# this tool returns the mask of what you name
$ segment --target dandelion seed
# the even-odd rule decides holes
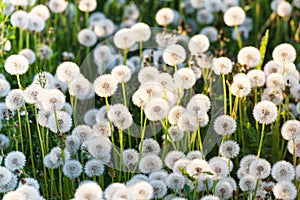
[[[179,119],[177,124],[179,129],[182,131],[195,131],[197,128],[197,118],[193,115],[187,112],[185,112]]]
[[[31,186],[24,185],[18,188],[17,189],[16,191],[24,195],[25,197],[25,199],[34,199],[32,200],[40,199],[41,197],[39,192],[36,188]]]
[[[205,172],[209,172],[211,171],[210,166],[207,161],[198,159],[193,159],[187,166],[186,170],[189,174],[190,175],[196,179],[199,180],[203,181],[207,179],[210,176]]]
[[[151,32],[150,28],[147,24],[143,23],[136,23],[136,24],[131,27],[131,28],[134,32],[136,41],[145,41],[149,40],[151,36]]]
[[[294,151],[295,149],[295,153],[298,158],[300,155],[300,137],[298,136],[293,140],[289,140],[287,146],[289,152],[293,155],[294,155]]]
[[[165,170],[158,170],[160,171],[156,171],[149,174],[149,180],[150,182],[156,180],[165,182],[165,178],[169,175],[168,174]]]
[[[10,170],[5,167],[0,166],[0,186],[6,185],[11,179],[11,178],[13,175]]]
[[[276,8],[277,14],[281,17],[285,17],[290,15],[292,11],[292,6],[289,2],[285,1],[280,1],[277,6],[277,10]]]
[[[249,95],[251,91],[251,82],[249,78],[248,77],[246,78],[235,78],[231,86],[231,91],[232,95],[236,96],[242,98],[240,97],[245,97]]]

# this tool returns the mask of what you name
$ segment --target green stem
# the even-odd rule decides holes
[[[17,109],[18,117],[19,128],[19,132],[21,140],[21,147],[23,153],[24,151],[24,144],[23,140],[22,125],[20,111],[20,109]]]
[[[260,158],[260,155],[263,141],[264,135],[265,124],[262,124],[262,128],[260,141],[257,155],[257,158]]]
[[[238,27],[236,24],[234,27],[237,38],[238,46],[240,50],[242,47],[242,42],[239,30],[238,31]]]
[[[33,155],[32,138],[30,126],[28,113],[26,107],[26,105],[23,106],[25,113],[26,121],[28,134],[29,140],[30,153],[31,159],[32,169],[34,178],[36,179],[36,172],[35,168],[34,159]]]
[[[223,97],[224,101],[224,115],[228,114],[227,113],[227,98],[226,83],[225,76],[226,75],[222,74],[223,87],[224,99]]]

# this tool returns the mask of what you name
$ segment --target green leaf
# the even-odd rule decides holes
[[[209,171],[203,171],[205,172],[201,172],[206,174],[209,175],[213,175],[213,173]]]
[[[192,182],[197,181],[194,177],[193,177],[182,167],[179,168],[179,169],[182,173],[183,175],[188,176],[186,177],[192,181]]]
[[[265,56],[266,51],[268,43],[269,37],[269,29],[267,29],[264,36],[263,37],[261,41],[260,48],[259,48],[261,56],[261,58],[260,62],[257,67],[257,69],[261,69]]]

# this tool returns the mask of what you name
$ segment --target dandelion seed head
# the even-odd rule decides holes
[[[122,49],[127,49],[131,47],[135,44],[136,40],[135,39],[134,31],[128,28],[123,28],[121,29],[115,33],[113,40],[115,45],[119,48]]]
[[[119,66],[115,66],[112,70],[111,74],[115,77],[118,82],[119,83],[125,82],[123,83],[125,83],[129,81],[131,77],[131,72],[130,68],[125,65],[117,65]]]
[[[275,185],[272,190],[275,197],[275,198],[280,199],[295,199],[297,195],[297,190],[295,186],[292,182],[288,181],[282,181],[276,184]]]
[[[160,171],[156,171],[149,174],[149,180],[150,182],[156,180],[162,181],[165,182],[165,179],[168,175],[167,171],[163,170],[158,170]]]
[[[45,22],[50,16],[50,12],[47,6],[40,4],[35,6],[30,10],[31,15],[32,14],[36,14],[34,15],[40,16]]]
[[[71,129],[72,125],[72,119],[70,115],[67,112],[63,111],[56,111],[56,115],[55,117],[55,113],[51,114],[49,117],[48,121],[48,125],[51,131],[57,133],[58,131],[62,133],[68,132]]]
[[[114,194],[118,191],[126,189],[126,186],[122,183],[113,183],[108,186],[106,188],[104,192],[104,195],[105,199],[109,200],[113,200],[113,198],[112,198]]]
[[[22,193],[21,193],[17,191],[13,191],[9,192],[3,196],[3,200],[26,200],[25,194],[24,196]]]
[[[256,178],[250,175],[246,175],[242,177],[241,178],[239,184],[239,186],[243,192],[252,191],[256,190],[255,189],[256,183]]]
[[[163,53],[163,59],[165,63],[171,66],[173,66],[181,64],[185,61],[186,57],[186,52],[184,48],[180,45],[176,44],[172,44],[167,47],[166,48]]]
[[[219,181],[216,185],[216,190],[215,195],[219,197],[220,198],[224,199],[228,199],[233,196],[232,195],[233,189],[230,183],[226,181]]]
[[[247,73],[247,77],[250,79],[251,83],[251,87],[253,88],[262,87],[265,83],[266,78],[265,77],[265,73],[261,70],[253,69],[255,70],[251,70]]]
[[[74,200],[82,200],[99,199],[103,199],[102,195],[103,195],[102,189],[100,187],[97,183],[90,181],[86,182],[85,182],[79,185],[80,186],[76,189],[75,194]]]
[[[17,187],[20,187],[24,185],[33,187],[37,190],[41,189],[40,188],[39,184],[37,180],[33,178],[22,178],[20,182],[19,181],[19,186]]]
[[[243,24],[243,23],[245,20],[246,16],[245,12],[241,7],[237,6],[232,6],[225,11],[224,16],[223,18],[226,25],[229,26],[234,26]]]
[[[227,115],[221,115],[216,118],[214,122],[214,129],[218,135],[230,135],[235,132],[236,128],[236,121],[231,117]]]
[[[277,45],[274,49],[272,53],[272,56],[274,60],[282,64],[291,63],[293,63],[295,61],[296,57],[296,51],[294,47],[290,44],[286,43],[282,43],[282,44]]]
[[[158,155],[160,152],[160,147],[157,141],[152,138],[148,138],[144,140],[142,146],[142,153],[143,155],[152,154]],[[141,144],[140,145],[141,147]]]
[[[103,75],[102,75],[97,78],[96,79],[94,82],[94,86],[95,92],[98,96],[103,97],[107,97],[111,96],[115,93],[117,89],[117,85],[118,83],[116,79],[113,75],[107,74]]]
[[[156,198],[163,198],[167,193],[167,187],[165,183],[165,182],[158,180],[152,180],[148,183],[150,183],[153,189],[153,197]]]
[[[210,42],[207,36],[202,34],[197,34],[199,35],[193,35],[195,36],[191,37],[188,43],[188,48],[192,54],[198,55],[199,54],[203,53],[207,51],[210,45]]]
[[[278,182],[285,181],[292,181],[294,179],[295,175],[295,170],[292,164],[286,161],[282,160],[277,162],[273,165],[271,174],[274,179]]]
[[[295,149],[295,153],[298,158],[300,155],[300,137],[298,136],[293,140],[289,140],[287,146],[289,153],[292,153],[290,154],[294,155],[294,151]]]
[[[179,88],[188,89],[192,88],[195,85],[196,81],[196,77],[192,69],[188,68],[182,68],[175,72],[174,77],[174,81],[175,85]]]
[[[64,12],[68,5],[68,2],[64,0],[50,0],[48,6],[50,10],[54,13],[60,13]]]
[[[199,180],[202,181],[206,180],[210,175],[209,175],[204,172],[209,172],[211,171],[210,166],[207,161],[198,159],[194,159],[190,161],[190,162],[187,166],[186,170],[189,174],[190,175],[199,181]]]
[[[178,190],[183,189],[183,188],[185,184],[185,180],[183,175],[178,173],[172,173],[170,174],[166,177],[166,181],[167,187],[171,189]]]
[[[246,46],[248,47],[244,47],[239,51],[238,55],[238,59],[237,57],[239,63],[243,65],[245,65],[252,68],[257,66],[260,62],[261,58],[260,52],[257,48],[250,46]]]
[[[264,100],[266,101],[262,101],[256,104],[253,110],[253,115],[256,121],[257,121],[261,124],[269,124],[275,121],[277,117],[277,109],[276,105],[272,102],[268,101]]]
[[[19,170],[23,169],[26,163],[26,158],[24,154],[22,152],[18,151],[13,151],[9,153],[8,153],[5,159],[5,167],[10,170],[12,171]]]
[[[178,122],[178,126],[181,131],[195,131],[197,128],[197,120],[195,116],[187,112],[185,112],[185,114],[184,112],[180,118],[179,118]]]
[[[19,51],[18,55],[22,55],[23,56],[28,60],[28,64],[33,64],[35,62],[36,58],[36,56],[34,52],[30,49],[21,49],[23,50]]]
[[[22,55],[11,55],[5,60],[4,67],[6,72],[12,75],[20,75],[24,74],[28,71],[29,65],[29,63],[27,59]]]
[[[25,30],[27,28],[29,24],[29,20],[28,13],[26,13],[26,12],[22,10],[19,10],[13,13],[12,14],[10,19],[10,23],[12,24],[12,26],[20,27],[18,28]]]
[[[237,97],[245,97],[249,95],[251,91],[251,83],[250,79],[246,76],[245,78],[235,78],[231,86],[231,91],[232,95],[236,96]]]
[[[24,185],[18,188],[17,189],[16,191],[24,195],[26,200],[27,199],[37,200],[41,198],[39,191],[34,187],[32,186]]]
[[[152,121],[157,121],[165,119],[168,114],[169,110],[169,105],[167,101],[162,98],[154,98],[148,102],[145,107],[144,111],[147,118]]]
[[[134,149],[125,149],[123,152],[123,161],[124,165],[129,167],[133,167],[138,163],[139,157],[139,153]]]
[[[164,7],[166,8],[160,8],[162,9],[158,10],[155,16],[156,23],[159,25],[164,26],[171,24],[173,22],[175,15],[174,11],[172,9],[168,8]]]
[[[258,179],[263,179],[267,178],[270,174],[271,170],[271,166],[269,162],[267,160],[263,159],[257,159],[253,161],[252,161],[249,167],[249,174]]]
[[[151,173],[152,172],[157,171],[161,169],[162,169],[162,161],[158,156],[153,154],[149,154],[142,157],[139,163],[139,168],[142,173],[147,174]]]

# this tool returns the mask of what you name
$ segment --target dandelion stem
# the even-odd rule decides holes
[[[17,80],[19,89],[23,90],[22,89],[22,86],[20,80],[19,74],[15,75],[17,76]]]
[[[223,95],[224,103],[224,115],[228,114],[227,113],[227,98],[226,83],[225,76],[226,75],[222,74],[223,87],[223,91],[224,97]]]
[[[238,27],[236,24],[234,27],[237,38],[238,46],[240,50],[242,47],[242,42],[239,30],[238,31]]]
[[[139,50],[140,62],[140,67],[142,67],[143,55],[142,56],[143,50],[143,42],[141,41],[139,41],[139,48],[140,46]]]
[[[36,179],[36,172],[35,167],[33,154],[32,139],[30,126],[28,114],[27,110],[25,105],[22,107],[24,108],[26,121],[28,134],[29,140],[30,153],[31,159],[32,169],[34,178]]]
[[[21,147],[23,153],[24,151],[24,144],[23,140],[22,125],[20,111],[20,109],[17,109],[18,117],[19,128],[19,132],[21,140]]]
[[[127,55],[128,51],[126,47],[124,50],[123,64],[124,65],[126,65],[127,61]]]
[[[263,141],[264,135],[265,124],[262,124],[262,128],[260,141],[257,155],[257,158],[260,158],[260,155]]]

